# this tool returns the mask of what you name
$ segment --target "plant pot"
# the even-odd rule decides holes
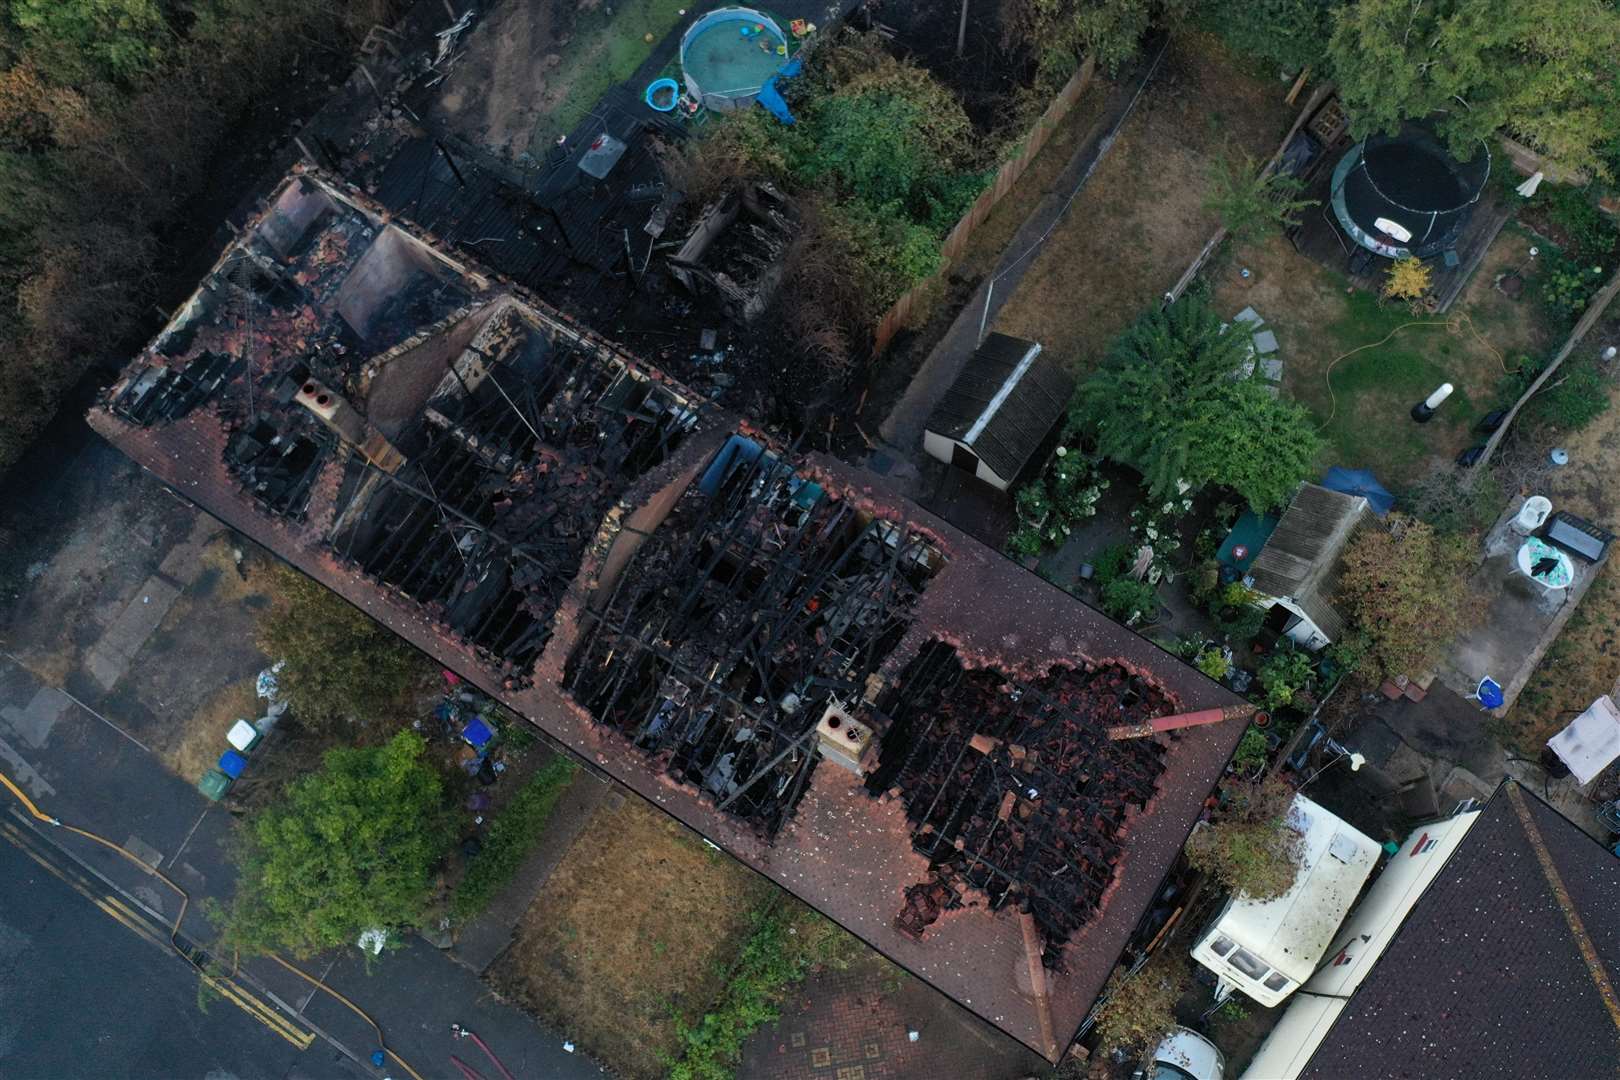
[[[1080,580],[1085,581],[1091,581],[1094,577],[1095,573],[1095,569],[1093,565],[1089,563],[1082,563],[1079,568],[1078,573]]]
[[[1263,729],[1270,725],[1271,719],[1270,714],[1264,711],[1258,711],[1251,719],[1251,723],[1256,727]]]

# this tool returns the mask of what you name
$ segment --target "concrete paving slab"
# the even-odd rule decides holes
[[[18,738],[32,748],[41,748],[47,745],[52,731],[65,712],[73,707],[71,699],[61,691],[50,687],[40,687],[22,708],[10,705],[0,706],[0,718]]]
[[[1245,308],[1234,317],[1234,322],[1247,324],[1253,330],[1257,330],[1264,324],[1264,320],[1254,308],[1250,306]]]
[[[1274,398],[1280,398],[1280,387],[1275,383],[1262,383],[1262,387],[1268,394]]]
[[[1268,357],[1260,360],[1259,365],[1263,378],[1269,381],[1278,383],[1282,381],[1284,367],[1282,359],[1272,357]]]
[[[1254,344],[1257,351],[1262,354],[1269,354],[1278,351],[1278,344],[1274,333],[1270,330],[1259,330],[1254,335]]]
[[[132,833],[123,843],[123,847],[141,861],[154,868],[160,867],[164,860],[164,853]]]
[[[154,575],[145,582],[124,610],[86,654],[85,667],[104,689],[110,690],[128,670],[134,658],[150,635],[157,629],[180,594],[180,588],[165,577]]]

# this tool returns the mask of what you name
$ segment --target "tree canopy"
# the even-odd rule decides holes
[[[383,720],[409,690],[414,680],[429,670],[423,657],[406,643],[320,584],[289,568],[275,568],[277,601],[259,625],[259,647],[274,660],[286,662],[279,676],[280,689],[301,721],[316,725],[351,720],[366,723]]]
[[[1257,379],[1240,375],[1248,353],[1249,337],[1237,328],[1223,328],[1220,320],[1203,300],[1185,298],[1165,310],[1154,306],[1112,344],[1100,369],[1078,388],[1070,416],[1079,429],[1094,435],[1100,454],[1140,470],[1155,502],[1209,485],[1231,488],[1259,512],[1285,505],[1297,483],[1308,475],[1322,444],[1302,407],[1272,397]]]
[[[421,920],[430,897],[433,869],[452,839],[440,777],[424,758],[425,744],[417,734],[404,730],[383,746],[330,750],[320,771],[292,783],[282,801],[262,810],[249,821],[238,857],[240,873],[236,896],[226,918],[227,940],[246,951],[288,950],[299,956],[355,942],[363,929],[410,927]]]
[[[1223,789],[1224,803],[1211,824],[1196,831],[1187,842],[1185,852],[1191,865],[1214,875],[1225,887],[1255,900],[1274,899],[1287,891],[1296,879],[1303,854],[1303,837],[1288,822],[1295,792],[1279,779],[1270,778],[1257,782],[1232,784]]]
[[[1345,548],[1336,598],[1370,638],[1369,654],[1382,674],[1419,676],[1432,666],[1438,655],[1462,629],[1469,596],[1468,574],[1473,567],[1472,542],[1467,536],[1442,536],[1430,524],[1393,512],[1380,526],[1360,529]]]
[[[1345,0],[1208,0],[1200,7],[1199,23],[1222,37],[1231,48],[1240,55],[1257,57],[1290,74],[1320,63],[1325,59],[1327,41],[1332,29],[1332,10]]]
[[[1527,0],[1512,4],[1489,0],[1438,0],[1419,4],[1405,0],[1359,0],[1336,9],[1329,47],[1333,73],[1358,135],[1396,131],[1403,120],[1436,117],[1437,129],[1460,159],[1472,158],[1483,140],[1503,128],[1565,166],[1607,173],[1606,148],[1620,138],[1620,9],[1602,0]]]

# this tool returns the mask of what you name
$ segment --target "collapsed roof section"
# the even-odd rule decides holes
[[[552,617],[604,515],[634,478],[664,460],[697,424],[696,402],[679,387],[650,376],[552,313],[497,287],[350,193],[309,174],[290,178],[110,395],[109,410],[127,423],[150,428],[212,417],[227,435],[222,454],[228,471],[263,511],[303,523],[323,477],[330,487],[318,525],[320,542],[338,560],[408,599],[515,685],[526,680],[551,633]]]
[[[818,734],[830,715],[836,732],[842,703],[856,700],[907,631],[918,599],[944,558],[923,536],[830,495],[752,438],[734,435],[619,579],[571,666],[568,687],[598,721],[624,734],[669,774],[711,794],[718,804],[769,838],[787,820],[818,760]],[[860,747],[847,738],[840,742],[842,763],[858,768]]]
[[[920,937],[944,911],[961,906],[969,889],[986,896],[993,911],[1011,904],[1032,915],[1042,934],[1044,966],[1063,971],[1065,943],[1094,917],[1113,884],[1122,854],[1127,817],[1151,801],[1163,771],[1164,747],[1150,739],[1109,740],[1107,728],[1173,713],[1173,702],[1160,687],[1116,663],[1056,665],[1039,678],[1022,678],[998,668],[966,669],[953,648],[937,641],[928,644],[879,702],[887,714],[880,762],[867,778],[868,789],[900,798],[915,829],[912,846],[929,860],[929,878],[909,888],[896,927]]]

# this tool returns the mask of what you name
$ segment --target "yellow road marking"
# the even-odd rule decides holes
[[[157,932],[147,917],[137,912],[116,896],[99,893],[77,874],[58,866],[38,852],[32,843],[10,822],[0,822],[0,831],[17,849],[116,921],[165,952],[172,952],[172,943]],[[201,979],[212,989],[301,1050],[307,1050],[314,1040],[314,1032],[300,1029],[278,1010],[238,984],[203,974]]]

